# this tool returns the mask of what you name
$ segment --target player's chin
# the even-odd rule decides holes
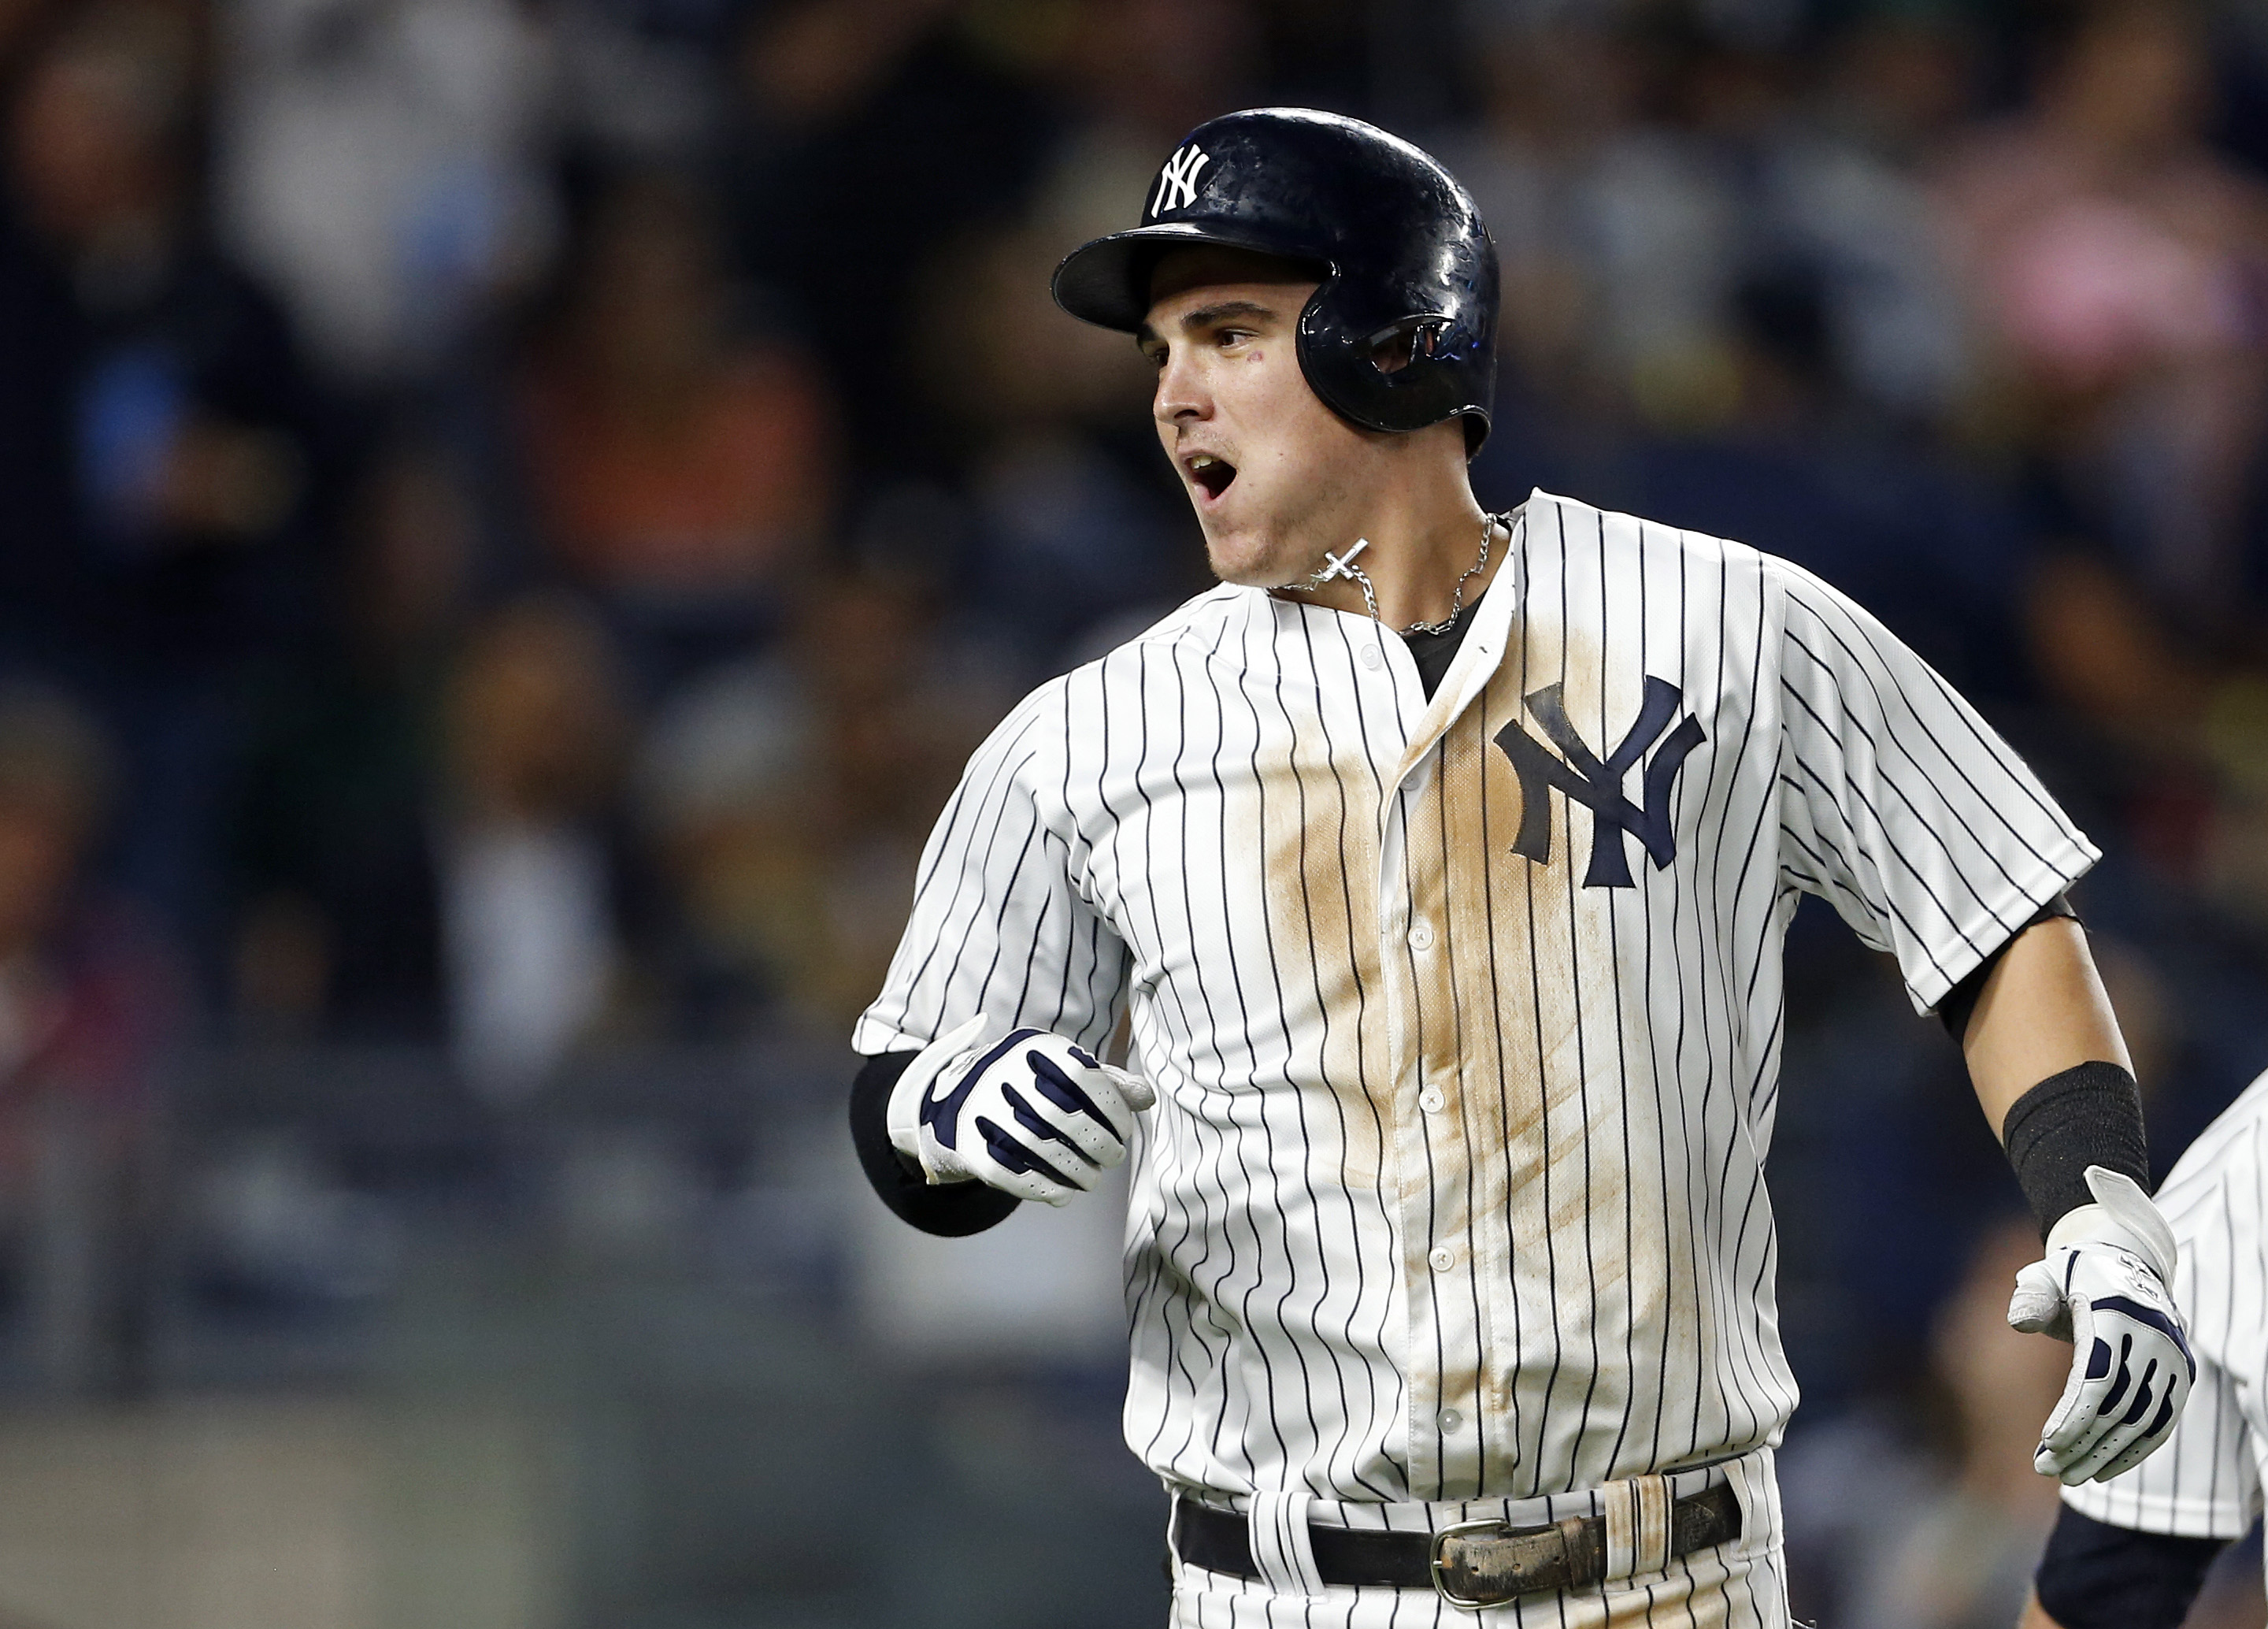
[[[1272,588],[1300,574],[1296,570],[1285,565],[1276,557],[1280,551],[1270,547],[1270,540],[1241,527],[1214,523],[1203,515],[1208,564],[1214,575],[1224,583],[1242,586]]]

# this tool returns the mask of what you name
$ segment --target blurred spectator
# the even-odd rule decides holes
[[[1138,445],[1122,461],[1083,437],[1064,431],[1003,436],[973,473],[976,517],[984,551],[970,588],[1005,646],[1020,652],[1034,679],[1069,666],[1081,636],[1098,626],[1147,625],[1182,600],[1211,586],[1204,572],[1202,547],[1174,498],[1143,476],[1168,467],[1153,445]],[[1127,460],[1140,461],[1140,474],[1129,472]]]
[[[2202,629],[2227,629],[2243,579],[2237,531],[2262,428],[2263,336],[2254,291],[2268,260],[2268,190],[2207,149],[2202,135],[2209,77],[2201,19],[2178,0],[2105,0],[2088,8],[2041,80],[2032,108],[2006,126],[1979,136],[1946,173],[1942,186],[1977,312],[1995,341],[2012,388],[2000,430],[2043,453],[2064,491],[2064,523],[2111,543],[2128,574]]]
[[[939,439],[961,475],[975,546],[964,592],[1026,657],[1035,678],[1057,669],[1089,629],[1137,616],[1143,624],[1209,583],[1178,483],[1170,479],[1143,409],[1155,374],[1126,338],[1069,319],[1049,296],[1050,273],[1067,248],[1134,220],[1162,155],[1193,125],[1249,102],[1266,68],[1260,27],[1248,5],[1177,0],[1090,0],[1068,11],[1058,35],[1029,48],[1064,100],[1064,126],[1019,218],[981,224],[935,256],[921,287],[919,379],[938,410]]]
[[[1130,407],[1147,399],[1153,372],[1124,337],[1078,322],[1056,306],[1048,290],[1053,268],[1071,246],[1125,225],[1136,217],[1162,157],[1193,125],[1247,103],[1263,67],[1256,24],[1245,5],[1185,0],[1092,0],[1066,9],[1062,28],[1027,48],[1062,96],[1063,129],[1043,150],[1034,190],[1012,219],[989,214],[939,252],[924,271],[917,320],[919,379],[941,412],[945,446],[961,460],[985,461],[999,450],[1004,425],[1015,431],[1058,429],[1073,420],[1087,431],[1123,435]],[[1033,365],[1034,345],[1044,351],[1045,365]],[[1188,48],[1197,37],[1209,43],[1202,52]]]
[[[442,362],[504,294],[541,271],[556,233],[556,205],[543,146],[552,63],[538,13],[508,0],[220,0],[219,214],[226,242],[285,294],[315,355],[339,377],[368,387],[417,377]]]
[[[628,952],[641,915],[624,897],[636,868],[622,846],[616,795],[630,723],[612,645],[596,621],[571,601],[538,593],[475,618],[467,592],[474,528],[460,482],[436,450],[412,442],[380,464],[370,486],[337,658],[277,687],[238,815],[237,1010],[254,1036],[394,1042],[447,1040],[468,1080],[504,1095],[533,1087],[578,1043],[625,1010],[632,983]]]
[[[1127,225],[1166,154],[1195,125],[1259,100],[1271,65],[1261,21],[1247,0],[1087,0],[1067,11],[1067,21],[1047,62],[1048,76],[1062,97],[1065,122],[1028,217],[1055,234],[1048,271],[1070,245]],[[1199,38],[1206,48],[1189,48]]]
[[[85,713],[59,694],[17,684],[0,690],[0,1076],[13,1103],[43,1090],[64,1090],[121,1105],[145,1106],[149,1067],[157,1047],[172,1034],[181,1015],[173,967],[150,925],[128,907],[84,885],[82,866],[105,820],[116,775],[109,749]]]
[[[2031,1469],[2039,1428],[2061,1393],[2068,1365],[2057,1348],[2015,1335],[2006,1323],[2007,1294],[2017,1270],[2038,1257],[2037,1234],[2029,1218],[2014,1218],[1982,1234],[1966,1275],[1935,1321],[1932,1353],[1936,1376],[1947,1391],[1956,1442],[1948,1482],[1910,1519],[1880,1554],[1876,1569],[1863,1582],[1853,1629],[1999,1629],[2020,1611],[2034,1562],[2056,1515],[2056,1485]]]
[[[1552,403],[1547,424],[1567,408],[1608,416],[1627,409],[1666,429],[1712,428],[1740,411],[1727,317],[1742,284],[1802,279],[1815,286],[1826,323],[1821,336],[1846,402],[1915,418],[1942,411],[1966,380],[1966,347],[1928,197],[1912,171],[1946,129],[1961,96],[1962,41],[1950,24],[1885,19],[1857,26],[1831,55],[1832,74],[1814,85],[1800,77],[1790,56],[1638,28],[1607,15],[1572,12],[1542,20],[1521,13],[1485,35],[1486,112],[1473,147],[1456,159],[1499,241],[1505,275],[1504,340],[1516,385]]]
[[[1575,12],[1547,19],[1516,14],[1484,35],[1485,114],[1473,143],[1447,159],[1472,191],[1498,243],[1504,274],[1503,343],[1517,383],[1573,409],[1607,414],[1631,402],[1660,417],[1707,416],[1719,376],[1716,321],[1742,253],[1740,202],[1697,130],[1651,117],[1649,67],[1630,27],[1611,18]]]
[[[758,1017],[835,1036],[871,996],[895,945],[922,842],[968,754],[1013,698],[994,663],[968,661],[941,623],[934,596],[917,578],[869,570],[821,579],[814,586],[786,652],[713,675],[681,693],[654,722],[639,770],[640,803],[686,925],[682,973],[702,1027],[737,1031]]]
[[[925,383],[964,471],[954,528],[970,534],[959,589],[1020,655],[1034,680],[1059,668],[1063,653],[1085,630],[1140,607],[1157,614],[1207,586],[1201,548],[1152,434],[1125,435],[1125,424],[1147,425],[1145,404],[1154,373],[1126,338],[1072,321],[1047,298],[1048,276],[1074,229],[1043,206],[1033,220],[941,259],[926,305]],[[1114,409],[1120,424],[1105,431],[1097,423]],[[931,551],[952,546],[941,526]],[[1142,197],[1139,180],[1127,197]]]
[[[180,973],[161,935],[132,909],[87,883],[84,862],[104,822],[116,778],[110,750],[86,714],[58,693],[17,685],[0,689],[0,1226],[10,1243],[7,1277],[21,1293],[49,1382],[67,1388],[136,1386],[147,1355],[151,1254],[155,1246],[158,1114],[155,1071],[184,1019]]]
[[[1980,707],[1997,711],[2030,694],[2021,633],[2029,556],[2017,505],[1926,442],[1880,433],[1856,403],[1841,365],[1851,354],[1835,343],[1834,309],[1826,282],[1792,262],[1778,275],[1747,277],[1733,289],[1721,329],[1725,419],[1718,425],[1682,434],[1636,437],[1591,467],[1594,492],[1616,506],[1749,543],[1797,562],[1857,598]]]
[[[430,1042],[441,1038],[443,989],[431,817],[439,764],[435,711],[454,650],[468,619],[477,526],[457,465],[437,446],[407,440],[380,457],[359,495],[337,594],[336,635],[319,660],[291,668],[265,688],[231,834],[238,909],[234,960],[237,1013],[245,1033],[269,1039]]]
[[[18,200],[63,276],[70,306],[55,313],[81,339],[76,428],[82,515],[109,582],[129,591],[106,623],[131,645],[155,632],[174,645],[200,609],[225,615],[230,589],[247,549],[276,542],[306,513],[313,401],[296,367],[290,335],[267,300],[202,238],[188,166],[195,43],[180,14],[154,6],[101,7],[79,14],[37,59],[12,109],[10,172]],[[243,630],[207,627],[208,641]]]
[[[1859,401],[1907,422],[1938,423],[1960,407],[1973,383],[1975,363],[1948,244],[1924,175],[1957,128],[1970,74],[1971,42],[1954,16],[1900,11],[1860,20],[1835,45],[1806,117],[1778,146],[1766,184],[1785,225],[1786,254],[1819,283],[1837,366]]]
[[[1490,122],[1471,165],[1505,259],[1506,362],[1513,366],[1496,434],[1475,463],[1476,487],[1486,503],[1514,504],[1536,483],[1768,549],[1812,569],[1864,603],[1980,704],[1994,708],[2026,692],[2018,630],[2028,551],[2014,505],[1947,460],[1922,434],[1955,402],[1967,381],[1968,349],[1927,195],[1911,166],[1940,136],[1956,98],[1962,41],[1947,30],[1880,23],[1857,32],[1834,56],[1834,91],[1808,95],[1787,58],[1703,43],[1668,77],[1640,35],[1583,18],[1510,29],[1491,39]]]
[[[609,819],[626,723],[608,645],[596,624],[564,601],[537,597],[505,607],[473,632],[452,673],[444,703],[447,773],[433,811],[442,950],[453,1044],[467,1076],[484,1090],[506,1096],[530,1089],[600,1023],[620,991],[623,937]]]
[[[702,199],[681,183],[652,176],[620,184],[599,207],[571,294],[565,323],[531,369],[526,394],[527,463],[535,501],[561,565],[605,596],[633,636],[632,660],[658,684],[745,648],[769,623],[810,552],[834,501],[833,450],[823,388],[811,359],[738,328]]]
[[[800,631],[800,660],[813,683],[819,720],[829,747],[826,797],[829,813],[828,926],[835,950],[830,980],[819,994],[825,1012],[848,1019],[878,987],[902,922],[921,847],[970,754],[1017,697],[988,652],[960,643],[931,584],[902,575],[870,573],[841,577],[814,599]]]
[[[47,330],[25,388],[57,393],[18,411],[59,429],[71,496],[63,535],[18,540],[69,564],[42,571],[51,593],[25,644],[34,659],[82,674],[118,724],[131,794],[122,807],[119,863],[125,882],[168,912],[200,954],[211,955],[219,918],[214,859],[224,840],[217,822],[242,730],[234,689],[249,667],[302,638],[310,628],[331,443],[328,416],[299,365],[281,313],[211,244],[197,215],[194,150],[196,40],[187,13],[155,5],[100,5],[69,14],[33,57],[9,114],[8,181],[37,246],[37,262],[18,288],[33,306],[14,320]]]
[[[570,139],[608,162],[688,164],[712,157],[730,95],[731,42],[747,8],[740,0],[559,0],[545,11],[556,42],[563,119],[570,127]]]
[[[1012,219],[1051,153],[1049,109],[1032,79],[1048,60],[1027,48],[1052,33],[1049,8],[1004,9],[1024,25],[984,29],[974,19],[987,9],[942,0],[788,0],[755,11],[738,59],[740,112],[730,160],[730,216],[742,266],[786,299],[814,357],[832,378],[846,425],[844,457],[862,483],[870,476],[933,478],[951,473],[932,413],[905,387],[923,334],[913,294],[935,251],[972,226]]]
[[[661,710],[641,742],[637,778],[640,821],[669,888],[679,926],[671,971],[690,1032],[705,1036],[745,1033],[769,1019],[795,1013],[807,990],[831,979],[824,897],[829,821],[822,813],[826,748],[807,681],[777,653],[721,668],[683,688]]]
[[[1799,1522],[1812,1545],[1822,1543],[1822,1526],[1839,1526],[1845,1588],[1838,1603],[1815,1601],[1808,1606],[1855,1629],[2007,1629],[2021,1612],[2038,1552],[2057,1517],[2057,1485],[2031,1469],[2038,1427],[2059,1397],[2069,1363],[2056,1346],[2017,1335],[2005,1324],[2007,1301],[2016,1270],[2039,1257],[2038,1235],[2029,1219],[2012,1218],[1983,1232],[1963,1278],[1934,1317],[1930,1351],[1933,1382],[1941,1389],[1948,1447],[1933,1476],[1889,1440],[1826,1436],[1815,1445],[1846,1456],[1839,1474],[1849,1480],[1829,1511],[1808,1509]],[[1790,1491],[1824,1492],[1813,1448],[1791,1449]]]

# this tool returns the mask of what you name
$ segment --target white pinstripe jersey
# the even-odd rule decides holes
[[[2111,1480],[2063,1490],[2066,1501],[2097,1520],[2139,1530],[2198,1537],[2241,1537],[2261,1511],[2264,1456],[2268,1451],[2268,1074],[2262,1075],[2196,1139],[2170,1172],[2155,1199],[2173,1230],[2180,1254],[2171,1290],[2186,1316],[2198,1373],[2189,1401],[2169,1439],[2138,1467]]]
[[[1531,1496],[1722,1457],[1775,1441],[1797,1397],[1777,1336],[1774,1224],[1763,1183],[1781,1050],[1781,940],[1800,889],[1824,894],[1869,944],[1896,952],[1916,1006],[1926,1009],[2096,858],[2019,760],[1931,670],[1832,588],[1757,551],[1536,493],[1438,694],[1428,702],[1407,647],[1366,618],[1225,586],[1027,698],[976,754],[924,852],[912,917],[885,987],[854,1034],[860,1052],[917,1048],[976,1011],[1101,1044],[1130,1000],[1136,1059],[1160,1092],[1135,1147],[1125,1263],[1134,1359],[1124,1423],[1136,1451],[1169,1482],[1232,1497],[1258,1488],[1380,1501]]]

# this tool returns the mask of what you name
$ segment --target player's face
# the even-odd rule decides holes
[[[1369,436],[1327,409],[1307,383],[1295,353],[1296,322],[1316,282],[1287,263],[1234,250],[1204,248],[1176,252],[1162,260],[1151,283],[1152,303],[1138,341],[1159,371],[1152,409],[1164,450],[1180,474],[1203,528],[1211,570],[1225,581],[1255,586],[1277,586],[1307,576],[1327,549],[1344,549],[1354,538],[1353,496],[1364,490],[1364,473],[1375,453]]]

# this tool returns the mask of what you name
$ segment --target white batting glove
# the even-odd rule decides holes
[[[2169,1436],[2190,1391],[2196,1370],[2182,1318],[2168,1289],[2176,1262],[2176,1241],[2158,1209],[2131,1177],[2092,1165],[2083,1174],[2097,1203],[2075,1208],[2058,1221],[2048,1237],[2044,1258],[2019,1271],[2007,1318],[2014,1329],[2073,1342],[2075,1350],[2070,1379],[2044,1426],[2035,1469],[2069,1485],[2115,1477],[2146,1458]]]
[[[1101,1171],[1123,1162],[1137,1111],[1152,1106],[1155,1091],[1137,1075],[1105,1065],[1063,1036],[1027,1027],[990,1041],[981,1014],[935,1041],[917,1056],[893,1088],[887,1117],[891,1141],[899,1151],[919,1162],[932,1184],[975,1179],[1018,1197],[1060,1205],[1093,1187]]]

